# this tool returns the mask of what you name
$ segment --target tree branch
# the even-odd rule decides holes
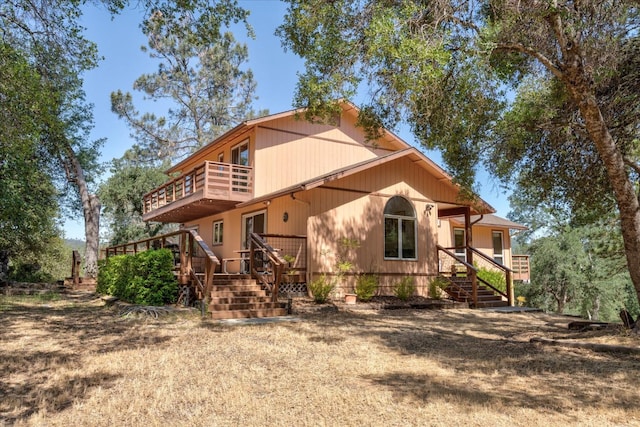
[[[637,173],[640,175],[640,164],[639,164],[635,162],[630,158],[628,156],[624,156],[623,159],[625,164],[630,167]]]
[[[551,73],[559,79],[564,79],[564,74],[561,69],[556,66],[551,60],[541,53],[520,43],[497,43],[495,50],[500,50],[510,52],[516,52],[524,54],[536,59],[541,62],[543,66],[548,69]]]

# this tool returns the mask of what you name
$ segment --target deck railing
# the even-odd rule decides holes
[[[529,255],[512,255],[512,260],[513,280],[517,280],[525,282],[530,282],[530,270]]]
[[[145,214],[169,204],[197,193],[201,192],[203,198],[244,201],[253,196],[253,167],[247,166],[209,161],[205,161],[204,163],[185,173],[171,180],[143,196],[143,213]]]

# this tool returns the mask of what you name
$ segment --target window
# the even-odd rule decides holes
[[[457,258],[461,261],[466,262],[466,238],[464,229],[457,228],[453,230],[454,234],[454,252]]]
[[[503,233],[500,231],[493,231],[492,234],[493,254],[493,258],[495,262],[502,265],[504,264],[503,241]]]
[[[412,204],[405,198],[398,196],[393,196],[387,203],[384,210],[384,224],[385,230],[384,255],[385,259],[392,259],[415,260],[417,257],[417,224],[415,211]]]
[[[213,222],[213,239],[212,241],[213,245],[221,245],[223,242],[223,221],[217,221]]]
[[[232,148],[231,153],[232,160],[231,163],[236,165],[249,166],[249,140],[246,140]]]
[[[218,165],[218,169],[219,171],[218,176],[224,176],[224,174],[225,166],[221,164]],[[224,163],[224,154],[223,152],[218,154],[217,161],[219,163]]]

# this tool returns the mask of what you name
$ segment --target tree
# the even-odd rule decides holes
[[[155,100],[167,100],[173,104],[166,117],[148,113],[142,114],[134,108],[132,95],[119,90],[111,94],[112,111],[125,120],[132,130],[141,154],[147,153],[147,160],[150,164],[165,160],[175,161],[182,158],[211,141],[225,130],[250,116],[256,86],[251,70],[244,70],[243,65],[247,59],[247,45],[237,43],[231,32],[221,33],[220,28],[226,16],[213,17],[203,26],[196,13],[178,13],[170,16],[157,10],[143,23],[143,31],[148,38],[148,47],[141,48],[149,53],[151,58],[159,60],[158,71],[140,76],[134,83],[134,89],[142,92],[149,98]]]
[[[43,155],[43,159],[56,165],[54,180],[68,207],[81,210],[84,216],[86,245],[85,275],[96,277],[99,240],[100,201],[93,191],[91,178],[99,172],[97,160],[98,150],[103,141],[90,141],[88,137],[93,121],[91,106],[86,103],[82,86],[82,73],[96,66],[99,60],[95,44],[84,38],[80,19],[85,1],[46,0],[39,2],[13,0],[0,4],[0,36],[3,43],[10,45],[25,56],[38,75],[44,94],[50,97],[47,114],[37,118],[46,129],[41,132],[38,153]],[[198,12],[194,25],[202,29],[202,35],[217,34],[221,23],[235,22],[246,18],[246,11],[238,7],[236,0],[195,0],[183,2],[156,0],[147,0],[139,4],[147,10],[147,16],[162,15],[167,17],[168,31],[180,38],[180,24],[172,18],[181,14]],[[127,0],[101,0],[98,4],[106,6],[111,13],[117,13],[130,4]]]
[[[135,146],[125,153],[121,159],[114,159],[111,163],[111,176],[99,186],[99,194],[104,207],[103,215],[107,220],[111,231],[110,244],[116,245],[156,235],[166,229],[163,224],[146,222],[142,221],[143,208],[142,195],[166,181],[166,176],[163,171],[167,168],[167,164],[156,166],[141,161]]]
[[[310,107],[309,116],[324,117],[336,106],[330,100],[353,97],[362,81],[371,86],[371,99],[361,115],[361,122],[375,129],[379,123],[391,127],[405,117],[417,138],[429,148],[442,148],[445,162],[462,184],[473,185],[474,167],[481,162],[508,183],[514,173],[535,200],[555,199],[580,213],[599,213],[613,205],[618,211],[628,269],[638,297],[640,293],[640,205],[638,201],[638,108],[638,7],[635,1],[602,2],[593,0],[566,2],[556,0],[504,1],[439,0],[427,3],[409,0],[394,2],[372,0],[357,2],[318,0],[289,0],[288,14],[278,31],[285,46],[307,60],[306,72],[301,75],[296,97],[297,106]],[[506,88],[515,92],[514,102],[505,94]],[[581,219],[587,221],[598,215],[587,215]],[[534,181],[545,174],[543,182]]]
[[[37,149],[34,153],[40,163],[48,165],[51,175],[48,180],[57,183],[61,194],[71,196],[67,201],[76,206],[80,205],[85,218],[86,252],[86,274],[95,277],[97,267],[98,245],[99,201],[91,191],[87,172],[91,173],[96,170],[98,149],[101,141],[89,142],[88,135],[92,122],[91,108],[85,103],[80,74],[96,65],[97,59],[95,45],[82,37],[82,29],[77,20],[80,14],[79,3],[54,0],[36,3],[19,0],[2,4],[0,8],[0,20],[3,42],[12,45],[26,60],[33,69],[39,81],[40,99],[47,98],[46,107],[36,119],[40,129]],[[37,215],[46,217],[49,213],[44,210]],[[31,218],[30,223],[35,224],[36,218]],[[71,183],[73,192],[67,191]]]
[[[629,299],[633,292],[629,292],[630,278],[626,269],[621,236],[614,222],[603,221],[596,225],[573,227],[566,225],[550,230],[546,236],[535,239],[526,247],[531,256],[531,285],[520,286],[520,291],[525,295],[530,305],[560,313],[569,311],[592,319],[617,320],[620,309],[625,308],[635,314],[638,310],[638,304]]]
[[[142,49],[159,62],[158,69],[153,73],[141,75],[134,83],[134,89],[142,92],[149,99],[166,102],[171,105],[165,117],[150,113],[142,114],[134,108],[132,95],[119,90],[111,94],[112,110],[129,124],[136,143],[122,158],[112,161],[112,177],[101,187],[106,214],[111,216],[112,244],[154,235],[167,227],[142,221],[142,196],[151,189],[161,184],[166,178],[161,172],[172,162],[182,158],[213,140],[233,125],[254,115],[251,107],[256,86],[251,70],[243,68],[248,55],[246,46],[235,41],[232,33],[220,30],[233,19],[246,22],[246,12],[234,5],[231,14],[217,14],[203,21],[201,13],[185,11],[169,14],[159,11],[152,14],[144,21],[143,30],[148,38],[148,46]]]
[[[58,215],[57,194],[52,182],[50,164],[44,160],[39,143],[45,128],[39,119],[48,115],[50,98],[42,84],[40,77],[23,55],[6,43],[0,42],[0,116],[4,118],[0,131],[0,280],[5,279],[8,271],[9,261],[17,255],[36,256],[42,253],[50,241],[58,232],[55,220]]]

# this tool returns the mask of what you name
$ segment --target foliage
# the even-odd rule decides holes
[[[328,299],[335,286],[333,281],[329,280],[324,274],[311,282],[309,289],[315,302],[319,304],[325,303]]]
[[[140,160],[138,150],[134,147],[126,152],[122,158],[112,160],[111,165],[111,175],[105,182],[101,184],[98,193],[103,205],[103,215],[107,221],[110,232],[109,245],[120,244],[149,237],[169,231],[167,227],[162,224],[146,222],[142,220],[143,208],[142,196],[150,190],[164,183],[167,178],[163,171],[169,165],[165,164],[159,166],[149,165]]]
[[[360,114],[360,121],[373,137],[380,132],[380,125],[391,128],[406,119],[417,139],[428,148],[441,148],[444,161],[460,183],[472,189],[476,170],[483,165],[510,187],[526,194],[527,202],[532,209],[539,205],[568,213],[577,225],[590,223],[617,207],[624,243],[627,266],[637,294],[640,294],[640,204],[636,193],[640,183],[640,115],[639,64],[640,38],[637,31],[640,15],[636,2],[603,2],[595,0],[576,2],[536,2],[445,0],[422,2],[405,0],[394,2],[366,1],[288,0],[289,5],[284,24],[277,30],[285,46],[306,60],[306,71],[300,75],[295,100],[296,106],[308,108],[307,117],[330,118],[337,110],[337,100],[352,99],[361,85],[370,87],[370,95]]]
[[[439,276],[432,278],[429,282],[429,296],[434,299],[441,299],[442,291],[449,286],[449,282],[444,277]]]
[[[70,275],[71,265],[71,255],[72,249],[66,244],[64,240],[56,236],[43,243],[43,247],[36,253],[26,251],[17,254],[11,259],[9,270],[9,280],[35,283],[44,282],[51,283],[57,280],[62,280]]]
[[[403,278],[395,285],[393,290],[396,297],[403,301],[407,300],[415,294],[416,288],[413,277],[408,276]]]
[[[123,255],[113,256],[101,261],[98,278],[97,292],[114,296],[131,303],[143,305],[162,305],[175,302],[177,295],[177,282],[172,272],[173,266],[173,256],[170,250],[166,249],[143,251],[133,256]]]
[[[252,115],[251,105],[256,87],[251,70],[243,69],[248,57],[246,45],[238,43],[231,32],[222,32],[221,27],[229,17],[224,15],[210,16],[208,21],[203,23],[197,13],[181,12],[170,15],[157,11],[146,19],[142,27],[148,39],[148,47],[143,47],[143,51],[149,52],[150,57],[159,60],[158,71],[140,76],[132,87],[152,100],[168,100],[173,104],[164,117],[149,113],[142,114],[134,108],[132,95],[119,90],[111,94],[112,110],[130,126],[138,146],[151,164],[160,160],[175,161],[181,159],[209,142],[229,128]],[[243,21],[246,13],[236,5],[234,11]]]
[[[362,274],[357,277],[357,279],[354,291],[358,299],[362,301],[368,301],[376,294],[379,284],[379,279],[377,275],[373,274]]]
[[[477,276],[480,280],[481,279],[495,287],[497,289],[503,292],[506,292],[506,282],[504,273],[502,271],[483,267],[479,268],[478,267]]]
[[[51,165],[40,144],[46,133],[46,127],[40,121],[48,117],[51,101],[49,93],[36,69],[30,65],[25,55],[6,43],[0,42],[0,114],[4,119],[0,128],[0,221],[0,251],[3,264],[0,268],[0,280],[6,272],[9,260],[19,254],[25,257],[36,257],[44,252],[50,240],[58,234],[56,219],[58,213],[57,194],[52,179]]]
[[[530,285],[517,285],[516,294],[525,298],[528,305],[558,312],[569,312],[593,319],[617,320],[619,309],[626,308],[633,313],[638,313],[638,305],[635,299],[628,273],[625,268],[624,257],[621,249],[617,247],[615,241],[621,242],[620,234],[612,224],[595,226],[573,228],[568,226],[548,236],[536,239],[530,244],[532,281]]]

